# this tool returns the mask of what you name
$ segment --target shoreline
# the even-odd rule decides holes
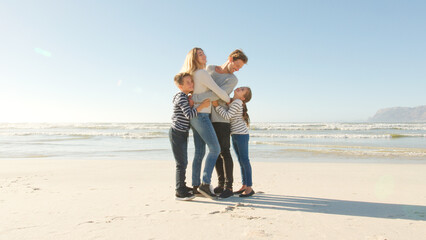
[[[379,158],[365,157],[361,158],[337,157],[325,157],[327,156],[315,157],[311,156],[305,157],[301,156],[276,159],[278,158],[266,157],[254,157],[250,156],[250,162],[269,163],[338,163],[369,164],[426,164],[426,159],[412,159],[389,158]],[[93,157],[79,158],[79,160],[74,156],[68,157],[37,157],[27,157],[5,158],[0,158],[0,162],[3,161],[74,161],[72,160],[80,161],[121,161],[125,158],[121,156],[111,157]],[[131,158],[127,157],[125,161],[175,161],[170,152],[170,158],[167,159],[162,156],[158,157],[158,159],[153,159],[153,157],[149,157]],[[191,166],[193,156],[189,153],[188,158],[188,166]],[[237,157],[232,153],[234,164],[238,165]]]

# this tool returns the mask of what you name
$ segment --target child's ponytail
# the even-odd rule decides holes
[[[245,102],[244,101],[242,105],[243,107],[243,118],[247,125],[248,127],[250,123],[250,119],[248,113],[247,114],[248,110]]]
[[[247,114],[248,110],[246,104],[246,103],[250,101],[252,97],[252,92],[250,88],[248,86],[247,88],[248,90],[244,97],[244,100],[242,105],[243,107],[243,118],[247,125],[248,127],[250,123],[250,119],[248,113]]]

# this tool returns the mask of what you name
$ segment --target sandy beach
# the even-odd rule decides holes
[[[253,162],[254,189],[258,192],[252,198],[242,199],[237,196],[217,201],[199,197],[191,201],[183,202],[174,200],[174,161],[101,160],[0,160],[0,239],[188,239],[192,238],[205,239],[364,239],[372,240],[421,239],[426,235],[426,164],[356,163],[303,163],[291,162],[283,163]],[[235,163],[235,189],[240,187],[239,163]],[[213,184],[217,183],[213,174]],[[189,168],[187,176],[192,174]]]

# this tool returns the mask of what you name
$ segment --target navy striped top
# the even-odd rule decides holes
[[[182,92],[178,92],[173,98],[173,102],[174,106],[173,108],[172,123],[172,128],[176,130],[184,132],[188,132],[190,128],[190,124],[189,120],[197,116],[198,114],[197,110],[194,108],[190,107],[189,101],[188,99],[188,95]]]

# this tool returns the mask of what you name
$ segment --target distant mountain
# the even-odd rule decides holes
[[[369,121],[376,122],[426,122],[426,105],[421,106],[412,108],[406,107],[399,107],[387,108],[379,110],[377,112],[373,117],[369,119]]]

